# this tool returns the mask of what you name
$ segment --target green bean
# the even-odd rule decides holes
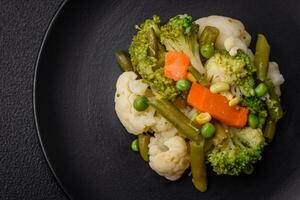
[[[216,41],[219,34],[219,29],[215,27],[211,26],[206,26],[202,32],[199,39],[200,46],[204,45],[205,44],[211,43],[215,44]]]
[[[148,35],[147,35],[149,43],[149,52],[150,56],[152,56],[156,58],[158,57],[159,48],[158,46],[158,42],[155,32],[153,28],[150,28],[148,32]]]
[[[202,192],[205,192],[207,189],[207,174],[205,162],[205,158],[204,147],[205,142],[204,140],[199,143],[192,141],[189,142],[190,146],[190,155],[191,169],[193,180],[192,180],[194,185],[196,189]]]
[[[225,140],[228,138],[226,137],[228,137],[224,128],[220,123],[215,121],[214,123],[213,121],[214,127],[215,125],[216,131],[214,137],[212,139],[213,144],[216,146],[220,144]]]
[[[201,85],[205,86],[209,86],[209,82],[206,78],[205,75],[199,73],[198,70],[197,71],[194,67],[190,66],[192,67],[189,67],[189,71]]]
[[[140,147],[138,147],[140,154],[144,161],[145,160],[147,162],[149,161],[148,150],[149,152],[148,144],[149,146],[150,140],[150,136],[148,135],[141,134],[139,135],[138,136],[138,146]]]
[[[258,34],[258,38],[256,43],[256,47],[254,63],[257,69],[257,78],[262,81],[265,81],[267,75],[269,63],[270,47],[264,35],[260,34]]]
[[[280,102],[279,98],[276,93],[273,84],[271,86],[271,83],[269,82],[265,84],[269,86],[269,95],[270,95],[269,99],[267,99],[266,103],[270,118],[274,121],[278,121],[283,115],[283,111]]]
[[[153,107],[164,117],[177,128],[177,130],[183,134],[189,139],[194,141],[198,141],[202,140],[202,139],[197,128],[191,125],[190,120],[190,119],[185,116],[175,105],[168,101],[164,99],[157,99],[149,101],[149,104]]]
[[[127,53],[123,51],[120,50],[115,53],[115,56],[118,63],[122,69],[122,70],[127,71],[133,71],[133,69],[131,61]]]
[[[136,139],[132,141],[131,145],[131,149],[136,152],[139,151],[138,146],[138,140]]]
[[[275,121],[273,121],[269,119],[266,123],[264,130],[264,137],[268,140],[266,141],[271,142],[273,139],[275,135],[277,122]]]

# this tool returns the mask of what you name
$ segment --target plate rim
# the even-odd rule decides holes
[[[32,89],[32,104],[34,119],[34,127],[36,131],[36,133],[38,137],[39,145],[42,150],[43,156],[45,158],[47,165],[50,169],[52,175],[53,175],[56,182],[63,193],[68,199],[73,199],[69,192],[66,189],[57,175],[54,168],[51,163],[47,154],[47,152],[42,138],[41,133],[39,126],[37,114],[36,102],[37,76],[41,58],[42,54],[45,49],[45,44],[48,39],[49,36],[51,31],[54,27],[54,25],[61,13],[64,8],[70,1],[71,0],[63,0],[55,12],[50,21],[45,32],[41,43],[39,48],[38,53],[34,67],[34,71]]]

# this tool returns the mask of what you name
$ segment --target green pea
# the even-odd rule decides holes
[[[258,127],[259,123],[259,119],[256,115],[252,114],[249,114],[248,119],[248,124],[251,128],[255,128],[254,129]]]
[[[177,81],[176,85],[177,89],[181,91],[185,91],[189,90],[190,86],[191,86],[190,82],[186,80],[180,80],[178,81]]]
[[[136,139],[132,141],[131,145],[131,149],[136,152],[140,151],[139,150],[138,145],[138,140]]]
[[[144,96],[137,96],[133,103],[133,107],[138,111],[145,111],[148,107],[149,106],[148,103],[148,99]]]
[[[213,43],[205,43],[207,44],[203,44],[200,49],[201,54],[203,57],[208,59],[214,55],[214,48]]]
[[[265,85],[267,84],[261,83],[255,88],[255,92],[258,97],[261,97],[265,95],[268,91],[268,87]]]
[[[254,172],[254,168],[253,165],[249,164],[251,165],[249,165],[244,169],[243,170],[244,173],[248,175],[252,174]]]
[[[215,131],[216,130],[214,125],[213,124],[208,122],[209,123],[206,123],[202,126],[201,131],[201,135],[205,138],[207,139],[212,137],[214,135]]]

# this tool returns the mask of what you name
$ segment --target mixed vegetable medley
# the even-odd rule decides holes
[[[128,53],[124,51],[116,51],[116,60],[124,71],[119,77],[116,84],[115,105],[116,112],[121,122],[128,132],[137,136],[131,145],[132,150],[138,152],[154,171],[172,181],[179,179],[189,167],[191,171],[192,181],[196,189],[202,192],[207,191],[207,178],[206,165],[210,165],[215,173],[219,175],[230,175],[251,174],[254,169],[254,164],[261,159],[264,147],[273,139],[278,120],[284,115],[280,102],[280,86],[284,81],[277,64],[269,61],[270,46],[265,36],[261,34],[257,35],[255,54],[249,48],[251,37],[240,21],[228,17],[218,16],[209,16],[193,21],[191,16],[184,14],[173,17],[162,25],[159,16],[154,16],[136,27],[137,31],[132,40]]]

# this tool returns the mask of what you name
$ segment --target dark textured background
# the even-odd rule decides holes
[[[66,199],[50,171],[38,142],[38,138],[35,130],[32,107],[32,81],[36,58],[45,32],[52,17],[63,0],[0,0],[0,199],[27,199],[31,200],[40,199],[53,199],[57,200]]]

